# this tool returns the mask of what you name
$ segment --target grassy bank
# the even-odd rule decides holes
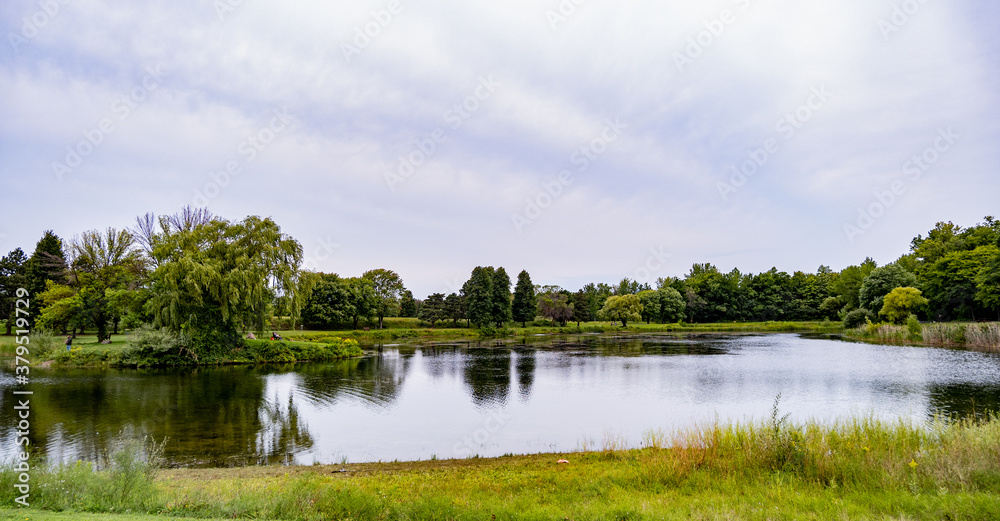
[[[922,426],[857,419],[832,425],[794,424],[776,414],[768,421],[750,425],[710,425],[667,435],[650,432],[643,449],[623,450],[611,443],[600,452],[443,461],[325,466],[171,470],[152,475],[121,468],[143,468],[123,464],[98,473],[87,465],[35,471],[32,476],[34,509],[145,513],[206,518],[274,519],[773,519],[1000,519],[1000,420]],[[0,507],[12,507],[10,492],[15,475],[8,469],[0,473]],[[119,483],[132,482],[130,493],[121,493]],[[138,477],[133,481],[122,480],[129,471]]]
[[[125,367],[228,365],[324,361],[356,357],[365,354],[356,341],[329,336],[322,342],[305,342],[258,340],[244,340],[240,345],[214,353],[212,357],[199,359],[188,356],[183,347],[160,332],[152,332],[119,336],[109,344],[99,344],[95,337],[81,336],[74,340],[70,351],[65,348],[64,337],[47,335],[32,335],[29,345],[33,364],[44,366],[89,367],[96,366]],[[15,353],[15,345],[12,341],[0,343],[0,355],[11,359]]]
[[[718,332],[748,333],[757,332],[814,332],[831,333],[843,331],[840,322],[776,322],[692,324],[681,323],[667,324],[630,323],[627,328],[605,322],[571,323],[564,327],[549,325],[530,325],[526,327],[514,327],[481,330],[465,327],[453,327],[449,324],[436,327],[422,327],[416,319],[397,319],[386,319],[386,328],[379,330],[286,331],[280,333],[287,338],[303,341],[320,341],[331,336],[352,339],[367,346],[388,342],[405,341],[424,341],[473,340],[497,338],[514,338],[547,335],[597,333]]]
[[[957,347],[986,352],[1000,353],[1000,323],[937,323],[929,324],[895,325],[891,324],[868,324],[845,332],[846,337],[856,340],[881,343],[905,345],[918,345],[932,347]]]

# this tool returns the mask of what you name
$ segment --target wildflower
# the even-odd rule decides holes
[[[915,470],[918,465],[913,458],[911,461],[909,464],[910,468]]]

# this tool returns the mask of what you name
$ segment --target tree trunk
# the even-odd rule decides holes
[[[97,326],[97,339],[98,343],[102,343],[109,338],[107,331],[107,324],[103,322],[99,322]]]

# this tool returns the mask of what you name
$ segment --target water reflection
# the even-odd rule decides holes
[[[117,370],[37,370],[32,381],[32,446],[56,461],[98,460],[121,431],[168,440],[165,455],[174,466],[206,466],[412,459],[479,455],[579,449],[581,441],[613,432],[636,443],[648,429],[684,427],[702,421],[766,417],[776,394],[782,394],[782,409],[797,418],[826,420],[860,414],[923,419],[938,413],[965,418],[1000,411],[1000,356],[962,351],[867,345],[788,335],[660,335],[613,337],[583,335],[481,343],[465,342],[419,346],[386,346],[378,353],[364,359],[282,367],[236,367],[151,371]],[[11,455],[16,421],[10,391],[14,378],[0,372],[0,458]]]

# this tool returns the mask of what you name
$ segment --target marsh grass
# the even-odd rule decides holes
[[[1000,323],[990,323],[988,324],[971,324],[966,326],[965,335],[966,346],[972,347],[993,352],[1000,352]]]
[[[1000,352],[1000,323],[973,324],[953,323],[939,323],[923,325],[911,321],[906,326],[887,324],[874,324],[870,323],[846,332],[847,337],[863,340],[891,344],[917,343],[937,347],[963,347],[988,352]]]

